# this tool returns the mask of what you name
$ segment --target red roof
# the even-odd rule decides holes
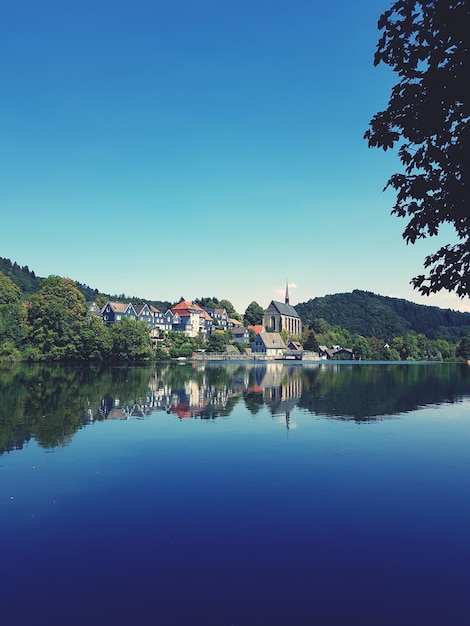
[[[181,316],[189,316],[191,312],[199,312],[201,316],[207,319],[211,319],[209,315],[198,305],[192,302],[188,301],[183,301],[171,308],[171,312],[177,312]]]
[[[263,325],[250,325],[246,328],[253,331],[257,334],[258,334],[263,331]]]
[[[190,301],[182,301],[174,306],[173,308],[172,306],[172,310],[189,309],[199,309],[200,311],[200,307],[199,307],[192,302]]]

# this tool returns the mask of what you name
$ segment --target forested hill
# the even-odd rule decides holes
[[[355,289],[352,293],[341,293],[312,299],[304,303],[299,303],[295,307],[305,325],[317,326],[320,317],[330,324],[341,327],[365,337],[375,337],[385,340],[390,340],[394,337],[401,336],[410,331],[421,333],[431,339],[443,338],[449,341],[456,341],[470,332],[470,314],[426,305],[421,305],[402,299],[383,296]]]
[[[36,276],[35,272],[30,270],[28,266],[22,266],[8,259],[0,257],[0,272],[10,278],[20,289],[21,297],[24,301],[28,300],[32,294],[39,290],[41,284],[42,278]],[[77,281],[75,281],[78,288],[84,296],[87,301],[94,301],[99,296],[108,300],[130,302],[147,302],[164,311],[170,306],[170,302],[160,301],[150,301],[128,296],[124,294],[117,295],[113,295],[101,292]]]
[[[36,277],[35,272],[29,270],[28,266],[21,267],[17,263],[5,258],[0,257],[0,271],[14,282],[20,290],[22,297],[26,297],[37,291],[40,285],[40,278]]]
[[[22,266],[8,259],[0,257],[0,271],[11,279],[20,289],[21,297],[25,300],[27,299],[40,288],[41,278],[36,276],[35,272],[30,270],[28,266]],[[99,295],[105,295],[88,286],[77,282],[77,286],[87,300],[94,300]]]

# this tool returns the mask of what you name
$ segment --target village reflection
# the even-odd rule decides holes
[[[181,419],[191,418],[208,419],[229,415],[238,401],[244,399],[246,407],[252,414],[256,414],[263,406],[267,406],[273,415],[286,414],[287,420],[291,410],[295,407],[302,395],[302,370],[298,367],[287,368],[284,364],[272,362],[261,365],[226,366],[226,367],[198,364],[194,366],[174,368],[170,366],[164,370],[157,371],[151,379],[147,396],[138,402],[123,402],[120,398],[107,395],[102,398],[96,419],[120,419],[143,418],[157,411],[162,411],[176,416]]]
[[[470,396],[470,368],[465,364],[299,364],[289,364],[273,361],[261,363],[221,363],[166,364],[126,367],[89,366],[85,367],[67,367],[60,365],[22,364],[0,369],[0,453],[22,448],[30,439],[35,439],[43,449],[67,445],[77,430],[97,421],[111,420],[148,419],[152,414],[165,413],[181,420],[194,419],[208,420],[231,415],[235,408],[247,411],[254,416],[266,410],[276,419],[282,419],[288,429],[293,411],[298,410],[316,417],[361,421],[383,419],[431,405],[456,402]]]

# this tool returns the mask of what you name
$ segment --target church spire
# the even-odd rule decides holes
[[[289,296],[288,285],[288,281],[286,281],[286,287],[285,300],[285,304],[289,304]]]

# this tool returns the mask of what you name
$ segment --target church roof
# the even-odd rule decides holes
[[[300,318],[299,314],[297,312],[294,307],[289,304],[284,303],[273,300],[271,303],[277,310],[279,314],[291,317]]]

